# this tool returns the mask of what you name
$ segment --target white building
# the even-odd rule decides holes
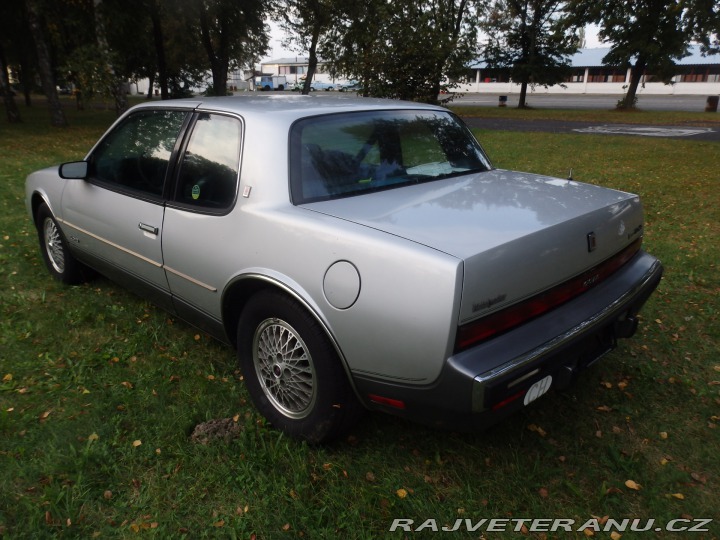
[[[562,86],[557,85],[546,88],[541,86],[528,89],[528,93],[607,94],[624,94],[630,81],[630,70],[603,65],[602,61],[610,48],[587,48],[579,50],[570,60],[573,75]],[[720,55],[702,56],[699,46],[691,46],[689,56],[676,61],[677,73],[670,85],[655,81],[651,73],[646,73],[643,77],[644,86],[638,87],[638,94],[720,95]],[[470,74],[457,90],[461,92],[494,93],[506,94],[519,93],[520,85],[512,82],[505,70],[488,68],[484,62],[479,61],[469,66]]]

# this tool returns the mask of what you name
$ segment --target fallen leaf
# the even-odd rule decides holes
[[[225,521],[223,520],[219,520],[213,524],[214,527],[219,528],[224,526],[225,525]]]
[[[668,433],[666,432],[660,432],[659,435],[661,439],[667,439],[668,437]]]
[[[695,472],[691,472],[691,476],[694,480],[703,484],[707,483],[707,478]]]
[[[401,488],[396,491],[397,496],[402,499],[406,498],[408,494],[407,490]]]
[[[612,531],[610,536],[612,540],[618,540],[623,537],[622,536],[622,535],[616,531]]]
[[[291,527],[289,523],[286,523],[282,528],[283,531],[289,531]]]
[[[612,408],[606,405],[604,405],[596,408],[596,410],[603,412],[611,412],[612,410]]]
[[[585,528],[584,530],[583,528],[583,534],[584,532],[585,536],[590,537],[594,536],[594,532],[593,530],[589,528]]]
[[[671,494],[672,497],[680,500],[684,500],[685,498],[685,496],[681,493],[675,493]]]
[[[9,373],[5,375],[4,376],[2,380],[4,381],[2,382],[10,382],[14,379],[13,378],[12,374],[9,374]]]
[[[140,440],[134,440],[132,444],[133,447],[138,447],[142,445],[142,441]]]
[[[539,495],[543,498],[548,498],[549,494],[548,490],[545,488],[543,487],[538,490]]]
[[[638,491],[642,489],[641,485],[632,480],[628,480],[625,482],[625,486],[630,489]]]
[[[99,437],[97,433],[92,433],[92,434],[88,436],[88,441],[96,441],[100,438]]]
[[[375,482],[376,478],[373,472],[367,472],[365,476],[366,480],[369,482]]]

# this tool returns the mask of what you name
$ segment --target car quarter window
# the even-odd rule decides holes
[[[177,110],[143,110],[130,115],[110,132],[99,144],[90,157],[90,178],[118,189],[136,191],[143,194],[161,197],[170,158],[187,113]]]
[[[207,113],[200,113],[197,118],[181,162],[175,199],[178,203],[200,209],[226,209],[232,205],[236,195],[242,137],[242,126],[240,120],[234,117]]]
[[[292,199],[295,204],[349,196],[416,183],[487,170],[491,167],[475,138],[452,114],[440,111],[414,110],[401,110],[338,114],[310,117],[297,122],[292,126],[290,138],[290,167]]]

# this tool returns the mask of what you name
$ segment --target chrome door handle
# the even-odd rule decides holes
[[[159,229],[150,225],[145,224],[141,222],[138,224],[138,228],[143,231],[146,232],[150,233],[154,235],[158,235]]]

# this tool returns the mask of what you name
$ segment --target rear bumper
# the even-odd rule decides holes
[[[659,261],[642,250],[620,270],[591,290],[554,310],[500,336],[448,358],[439,378],[432,385],[414,386],[356,376],[355,382],[358,392],[369,408],[393,413],[422,423],[459,429],[476,429],[491,425],[532,400],[528,392],[538,394],[538,382],[543,392],[549,388],[559,389],[570,384],[576,374],[592,364],[615,347],[617,339],[632,336],[637,326],[637,314],[660,282],[663,270]],[[380,403],[367,397],[371,395],[388,397]]]

